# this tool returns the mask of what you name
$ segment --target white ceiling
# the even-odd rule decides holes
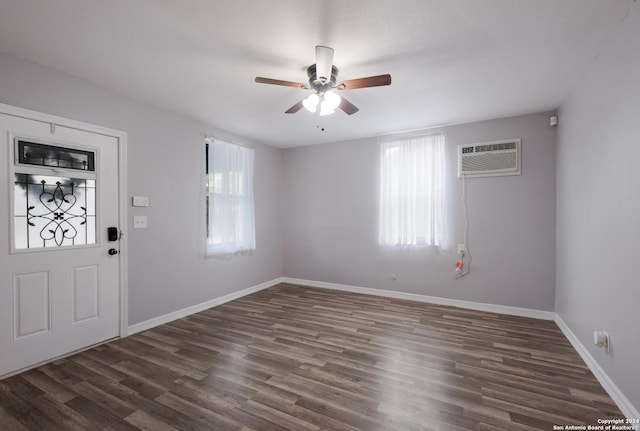
[[[0,51],[62,71],[109,88],[130,97],[201,120],[213,126],[281,148],[359,138],[397,132],[557,109],[628,11],[633,0],[159,0],[0,0]],[[341,111],[320,119],[324,132],[316,128],[316,116],[304,110],[290,116],[283,112],[308,94],[305,90],[254,83],[255,76],[306,82],[306,67],[315,62],[314,46],[320,44],[335,48],[334,64],[340,69],[339,80],[389,73],[393,77],[391,86],[341,92],[361,110],[350,117]]]

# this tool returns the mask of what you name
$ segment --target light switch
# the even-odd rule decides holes
[[[133,228],[147,228],[147,216],[133,216]]]
[[[133,196],[132,203],[133,207],[148,207],[149,205],[149,197],[147,196]]]

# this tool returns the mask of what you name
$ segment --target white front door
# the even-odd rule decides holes
[[[119,202],[118,193],[118,138],[5,114],[0,114],[0,249],[0,377],[65,354],[119,336],[119,240],[109,241],[108,227],[118,227]]]

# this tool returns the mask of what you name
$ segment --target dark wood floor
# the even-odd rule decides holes
[[[0,381],[0,430],[40,431],[61,430],[146,430],[150,431],[205,430],[265,431],[270,430],[353,430],[553,430],[553,425],[597,424],[597,418],[619,418],[623,416],[553,322],[282,284],[206,311]]]

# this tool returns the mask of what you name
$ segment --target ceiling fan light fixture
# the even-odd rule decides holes
[[[310,95],[302,101],[303,106],[310,112],[315,113],[319,110],[319,114],[322,116],[333,114],[336,108],[340,105],[341,97],[333,91],[328,91],[321,95],[314,93]]]
[[[341,100],[341,98],[336,92],[332,91],[328,91],[324,94],[323,99],[323,105],[326,105],[328,109],[333,110],[337,108],[340,104]]]
[[[329,107],[326,103],[322,102],[320,105],[320,116],[324,116],[333,114],[334,112],[335,114],[335,110]]]
[[[310,112],[316,112],[317,108],[318,105],[320,101],[320,97],[315,93],[314,93],[309,96],[303,100],[303,106]]]

